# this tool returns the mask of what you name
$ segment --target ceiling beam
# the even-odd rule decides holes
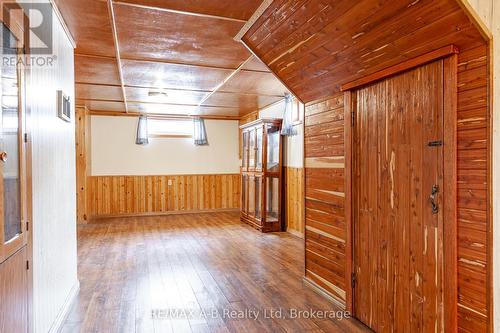
[[[146,117],[153,119],[188,119],[199,118],[217,120],[239,120],[240,116],[215,115],[186,115],[170,114],[148,113]],[[90,115],[97,116],[114,116],[137,117],[144,114],[135,112],[107,111],[89,110]]]
[[[234,71],[236,68],[205,65],[182,62],[171,61],[160,59],[143,58],[133,57],[121,57],[121,61],[130,61],[141,62],[154,63],[174,65],[194,67],[199,68],[221,70],[229,70]],[[113,60],[117,58],[109,56],[87,54],[75,53],[75,56],[85,57],[89,58],[106,59]],[[245,71],[263,73],[268,73],[268,71],[257,70],[249,69],[245,69]]]
[[[172,103],[163,102],[143,101],[138,101],[130,100],[129,99],[128,104],[139,104],[156,105],[175,106],[196,107],[200,106],[198,104],[194,104]],[[123,101],[119,100],[98,99],[88,98],[76,98],[77,101],[100,102],[106,102],[123,103]],[[202,105],[202,107],[209,108],[232,109],[238,109],[238,107],[229,106],[207,105]]]
[[[281,82],[284,87],[299,101],[302,103],[304,103],[303,102],[293,90],[269,67],[269,65],[262,61],[248,45],[242,40],[240,41],[254,57],[258,59],[268,68],[270,72],[277,80]]]
[[[126,6],[139,8],[144,9],[154,10],[184,15],[194,16],[202,18],[207,18],[223,20],[244,23],[246,22],[246,20],[228,17],[224,16],[204,14],[188,11],[170,9],[161,7],[153,6],[142,5],[138,4],[125,2],[121,1],[115,1],[116,4]]]
[[[242,38],[255,23],[263,14],[268,7],[272,4],[273,0],[264,0],[261,4],[246,23],[245,24],[234,38],[235,41],[239,42]]]
[[[210,93],[213,91],[209,90],[183,89],[177,88],[154,87],[149,86],[125,85],[125,88],[140,89],[157,89],[177,91],[191,93],[189,92],[198,93]],[[275,95],[271,94],[255,93],[236,91],[217,91],[217,93],[224,94],[229,94],[249,96],[277,97],[283,97],[283,95]],[[86,85],[90,86],[111,87],[121,87],[121,85],[105,84],[98,83],[86,82],[75,81],[75,85]]]
[[[273,2],[273,0],[264,0],[251,17],[234,38],[234,40],[242,43],[245,47],[254,57],[262,62],[268,70],[272,73],[274,77],[282,83],[294,97],[301,102],[302,102],[295,93],[269,66],[269,65],[262,60],[242,39],[243,37],[248,31],[264,13],[269,7]]]
[[[122,66],[118,37],[117,33],[116,22],[113,4],[113,0],[107,0],[109,15],[110,17],[113,36],[115,48],[117,65],[118,67],[119,76],[121,85],[125,108],[125,111],[128,112],[128,107],[125,87]]]
[[[254,56],[250,56],[249,58],[245,60],[242,64],[228,76],[218,85],[208,94],[199,102],[198,106],[202,106],[204,102],[205,102],[232,78],[238,73],[242,70],[242,69],[253,57]]]

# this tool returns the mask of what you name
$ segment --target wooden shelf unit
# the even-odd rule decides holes
[[[281,119],[260,119],[239,127],[242,131],[242,136],[241,199],[241,221],[248,224],[261,232],[278,232],[283,230],[281,214],[282,210],[282,174],[283,144],[281,134]]]

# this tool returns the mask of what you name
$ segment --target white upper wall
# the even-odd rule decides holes
[[[53,67],[33,68],[31,74],[28,78],[27,99],[31,112],[32,170],[33,208],[33,221],[32,225],[33,241],[33,299],[34,333],[45,333],[57,329],[56,325],[61,319],[62,311],[71,300],[71,296],[78,290],[77,269],[76,197],[75,136],[74,106],[71,111],[72,117],[71,122],[66,122],[57,117],[57,90],[63,90],[71,99],[72,107],[74,103],[74,54],[73,47],[62,26],[54,13],[53,18],[53,52],[56,57]]]
[[[91,138],[92,142],[91,154],[92,176],[117,175],[174,175],[187,174],[218,174],[239,173],[239,140],[238,121],[220,120],[205,120],[209,146],[195,146],[191,138],[158,138],[150,139],[150,144],[146,146],[135,145],[138,118],[134,117],[92,116],[91,120],[92,132]]]

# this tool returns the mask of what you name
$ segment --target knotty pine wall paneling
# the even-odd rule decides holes
[[[287,231],[298,237],[303,238],[304,236],[304,168],[285,166],[284,177],[285,195],[284,200],[285,200],[284,204],[286,220]]]
[[[184,212],[197,212],[213,210],[237,210],[240,206],[240,174],[212,174],[210,175],[185,175],[163,176],[93,176],[89,178],[88,191],[88,211],[91,218],[118,216],[151,215]]]
[[[493,290],[492,301],[495,305],[490,316],[494,332],[500,331],[500,293],[500,229],[499,225],[500,217],[500,209],[495,208],[499,206],[500,188],[497,184],[500,184],[500,164],[500,143],[500,116],[500,42],[500,2],[493,0],[461,0],[470,11],[472,16],[476,16],[478,21],[483,24],[488,31],[493,35],[493,45],[491,45],[489,50],[490,58],[489,64],[492,65],[493,72],[488,73],[490,78],[494,78],[494,82],[489,92],[490,110],[492,117],[490,124],[492,136],[490,140],[492,144],[490,155],[491,156],[490,167],[492,171],[490,189],[492,196],[489,201],[493,203],[493,211],[489,213],[492,219],[488,226],[490,229],[490,242],[492,245],[489,263],[493,265],[493,274],[490,278],[490,286]]]
[[[88,196],[87,192],[88,180],[91,170],[91,158],[90,141],[91,131],[90,126],[91,124],[89,110],[84,106],[77,106],[75,112],[75,135],[76,157],[77,207],[77,223],[81,224],[87,222],[88,218]]]
[[[492,253],[489,238],[491,223],[489,215],[488,190],[490,179],[489,159],[490,143],[490,120],[488,96],[489,92],[489,51],[487,45],[462,50],[459,55],[458,82],[457,146],[457,172],[458,178],[457,193],[458,270],[458,317],[459,329],[465,332],[481,332],[487,330],[491,314],[490,294],[491,290],[489,286],[491,277],[489,259]]]

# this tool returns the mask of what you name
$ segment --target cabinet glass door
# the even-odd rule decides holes
[[[279,221],[279,205],[280,193],[279,178],[275,177],[268,177],[266,183],[266,193],[267,197],[266,210],[266,221],[268,222]]]
[[[263,127],[259,127],[256,131],[256,169],[260,171],[261,170],[262,170],[263,159],[262,155],[263,149]]]
[[[248,132],[249,134],[249,168],[250,170],[254,170],[255,168],[255,156],[256,150],[255,152],[256,146],[255,129],[253,129]]]
[[[242,169],[246,171],[248,168],[248,163],[249,143],[248,141],[249,137],[249,133],[246,131],[244,131],[242,135]]]
[[[247,195],[248,189],[248,177],[245,175],[242,176],[242,181],[241,200],[241,208],[242,212],[246,214],[248,213],[247,208],[247,201],[248,193]]]
[[[255,217],[256,210],[255,199],[255,177],[250,176],[248,184],[249,184],[248,197],[248,214],[253,217]]]
[[[267,125],[267,172],[279,172],[280,164],[280,130],[278,126],[270,124],[271,125]]]
[[[255,195],[256,199],[255,210],[255,217],[260,220],[262,217],[261,208],[262,210],[262,177],[255,177]]]

